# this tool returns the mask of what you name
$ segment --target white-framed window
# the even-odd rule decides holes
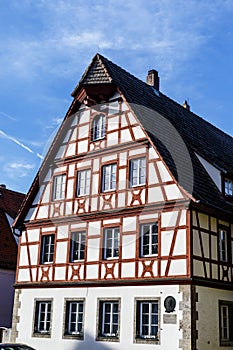
[[[88,170],[83,170],[78,172],[77,175],[77,196],[82,196],[91,194],[90,193],[90,177],[91,173],[90,169],[86,169]]]
[[[54,250],[55,240],[55,236],[54,234],[50,234],[48,235],[44,235],[42,236],[41,249],[41,264],[52,263],[54,259]]]
[[[233,196],[233,180],[226,178],[225,179],[225,195],[228,196]]]
[[[223,228],[224,227],[219,227],[218,233],[219,237],[219,260],[222,262],[227,262],[228,260],[228,233],[227,229]]]
[[[61,175],[54,176],[53,181],[53,200],[61,200],[65,198],[66,180],[66,176],[65,174],[61,174]]]
[[[145,185],[146,181],[146,158],[144,157],[141,158],[133,159],[130,160],[130,186],[132,187],[136,186]]]
[[[233,331],[232,333],[233,325],[233,302],[231,301],[219,301],[219,315],[220,323],[219,321],[220,327],[219,333],[220,335],[220,346],[232,346],[233,344]]]
[[[117,165],[115,164],[109,164],[102,167],[102,192],[114,190],[116,189],[116,173]]]
[[[35,306],[34,325],[34,334],[46,335],[50,335],[51,329],[51,313],[52,301],[50,300],[45,300],[41,301],[37,300]]]
[[[158,340],[159,323],[158,300],[148,300],[142,301],[137,300],[136,303],[136,338],[140,339],[149,340],[154,340],[154,341]]]
[[[84,313],[84,301],[82,300],[66,300],[66,306],[65,304],[66,309],[65,320],[65,330],[64,335],[66,336],[83,337],[83,333],[84,333],[83,329]]]
[[[101,139],[105,137],[106,129],[106,118],[104,114],[99,114],[93,119],[92,126],[92,141],[95,141]]]
[[[85,250],[86,232],[82,231],[84,232],[72,232],[71,235],[71,251],[70,258],[71,262],[72,262],[85,259],[84,258],[85,252]]]
[[[105,260],[108,259],[118,258],[119,256],[119,234],[120,232],[119,227],[115,227],[113,228],[106,228],[104,231],[104,242],[103,253],[103,257]]]
[[[147,224],[144,224],[140,225],[140,255],[141,257],[148,256],[157,255],[158,253],[158,224],[156,223],[151,223]]]
[[[119,300],[110,300],[106,301],[99,301],[99,337],[114,338],[119,338]]]

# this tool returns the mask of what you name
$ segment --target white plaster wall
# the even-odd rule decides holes
[[[197,306],[198,316],[197,327],[198,333],[197,350],[219,350],[225,348],[219,346],[219,315],[218,304],[219,300],[233,301],[233,292],[225,290],[208,288],[204,287],[197,287],[196,291],[198,294],[198,301]],[[226,348],[229,350],[233,350],[233,345]]]
[[[14,292],[13,284],[15,283],[15,272],[10,270],[0,269],[0,327],[4,327],[9,328],[11,327],[12,313],[13,308]]]
[[[16,342],[23,342],[29,344],[39,350],[49,349],[50,350],[125,350],[123,349],[131,350],[135,349],[142,350],[155,350],[177,350],[179,347],[179,340],[182,336],[182,331],[178,328],[182,315],[179,309],[179,302],[182,301],[182,293],[179,292],[179,285],[173,286],[142,286],[122,287],[74,288],[28,289],[22,290],[20,297],[21,307],[19,310],[20,322],[17,327],[19,334]],[[160,328],[160,345],[150,344],[134,344],[134,332],[135,298],[160,298],[160,317],[161,321]],[[120,342],[107,342],[95,341],[96,335],[96,326],[97,298],[121,298],[120,327]],[[64,298],[76,298],[85,298],[85,313],[84,340],[76,340],[62,339],[63,327]],[[33,325],[34,299],[53,298],[52,327],[52,331],[51,338],[47,339],[37,338],[32,337]],[[175,296],[177,304],[174,314],[178,315],[176,324],[163,324],[163,315],[165,314],[164,303],[164,299],[169,295]]]

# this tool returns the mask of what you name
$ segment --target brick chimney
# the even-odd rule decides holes
[[[146,80],[146,82],[147,84],[152,86],[153,87],[158,91],[159,91],[159,80],[158,71],[153,69],[151,70],[149,70],[148,73]]]

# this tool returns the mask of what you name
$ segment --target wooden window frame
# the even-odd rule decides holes
[[[66,177],[67,179],[66,173],[61,173],[63,174],[58,174],[53,176],[53,182],[52,199],[53,201],[57,201],[65,199],[66,193]],[[60,177],[62,180],[60,184],[58,184],[57,180],[59,179]],[[59,186],[59,190],[58,190],[57,186],[58,187]],[[56,194],[59,193],[59,195]]]
[[[63,338],[75,339],[79,339],[80,340],[84,339],[84,328],[85,308],[85,300],[83,299],[77,299],[71,298],[73,299],[65,299],[64,321],[64,325]],[[71,305],[75,303],[77,307],[75,312],[75,326],[76,330],[72,332],[71,325],[71,314]],[[80,323],[81,325],[81,329],[76,329],[79,328]],[[82,310],[79,309],[82,304]]]
[[[117,259],[119,258],[119,254],[120,236],[120,227],[106,227],[108,228],[104,228],[103,237],[103,245],[104,243],[103,250],[103,260],[108,260]],[[118,236],[117,242],[118,244],[116,247],[115,243],[116,241],[115,234],[119,235]],[[108,240],[110,240],[111,244],[111,245],[108,249]],[[107,250],[109,249],[111,254],[107,254]],[[116,255],[115,251],[119,251],[118,252]],[[109,239],[108,236],[108,235],[110,235]],[[115,231],[117,230],[118,232]]]
[[[233,346],[233,335],[232,331],[233,327],[233,301],[231,301],[219,300],[219,338],[220,346]],[[227,315],[225,314],[224,316],[224,308],[226,311]]]
[[[40,262],[42,265],[47,264],[51,264],[54,262],[55,246],[55,234],[53,233],[51,234],[42,235],[41,240],[41,247]],[[48,246],[48,253],[45,252],[45,246]],[[45,255],[47,254],[49,258],[50,259],[45,259]],[[49,237],[49,241],[46,245],[46,239],[48,239]],[[52,246],[54,248],[51,250]]]
[[[52,299],[37,299],[35,300],[34,309],[33,332],[33,337],[45,337],[47,338],[51,336],[52,316]],[[41,321],[41,316],[43,311],[41,308],[44,303],[45,307],[45,312],[44,310],[45,316],[45,320]],[[43,330],[40,324],[41,324],[41,322],[44,324]]]
[[[135,343],[154,344],[159,344],[160,328],[160,299],[158,298],[136,298],[135,301]],[[146,325],[150,328],[149,333],[151,333],[151,331],[152,327],[156,327],[157,331],[156,335],[148,334],[150,335],[144,335],[143,332],[143,320],[142,307],[145,303],[149,305],[149,323]],[[156,304],[157,308],[157,312],[155,313],[152,312],[152,304]],[[155,318],[157,315],[157,321],[156,323],[152,323],[152,315],[153,313]]]
[[[231,261],[230,248],[230,240],[229,227],[221,225],[218,225],[218,253],[219,261],[222,263],[228,263]],[[226,233],[224,235],[225,237],[223,241],[221,238],[221,234],[222,232]],[[222,249],[222,242],[224,245],[224,249]],[[222,255],[225,254],[225,257]]]
[[[76,192],[76,196],[79,197],[83,196],[90,195],[91,176],[91,169],[82,169],[84,170],[79,170],[77,173],[77,181]],[[83,187],[79,186],[81,185],[81,177],[84,173],[84,185]],[[81,193],[80,189],[83,189],[82,193]],[[89,173],[89,179],[87,175],[87,174]]]
[[[147,169],[146,162],[146,156],[142,156],[144,157],[139,157],[130,159],[129,162],[129,183],[131,188],[137,187],[140,186],[145,186],[146,184]],[[145,163],[143,168],[141,167],[141,162],[143,159]],[[142,168],[145,172],[145,174],[143,177],[141,174]],[[136,169],[133,169],[133,164],[135,164],[136,162],[137,166]],[[137,183],[135,184],[133,184],[133,182],[135,178],[137,179]],[[143,183],[142,181],[141,183],[140,179],[142,176],[144,179]],[[136,171],[136,176],[134,176],[134,171]]]
[[[117,163],[110,163],[112,164],[107,164],[102,166],[101,177],[101,192],[106,193],[104,192],[114,191],[116,190],[117,182]],[[106,172],[105,172],[108,167],[110,169],[109,176],[108,174],[109,179],[107,183],[107,185],[105,188],[106,182]],[[115,173],[115,179],[114,181],[113,176]],[[113,167],[115,168],[115,172],[113,171]],[[115,184],[114,186],[112,185]]]
[[[233,176],[232,174],[222,174],[222,191],[224,196],[227,201],[232,202],[233,202]],[[227,189],[228,185],[226,185],[226,182],[228,182],[232,184],[231,187],[232,189]]]
[[[119,342],[120,338],[120,310],[121,306],[120,299],[118,298],[102,298],[97,300],[98,302],[98,306],[97,313],[98,317],[97,322],[97,339],[95,340],[106,341]],[[105,312],[107,303],[109,305],[110,303],[110,321],[107,323],[105,321],[106,312]],[[108,333],[104,330],[106,323],[107,325],[108,323],[110,328],[110,332]],[[113,307],[115,305],[117,305],[117,312],[114,312]],[[117,330],[116,332],[113,332],[113,327],[116,326]],[[117,315],[117,321],[114,320],[114,315]]]
[[[146,223],[140,224],[140,257],[144,257],[157,256],[158,254],[158,222],[153,222],[155,223]],[[143,229],[145,226],[149,226],[149,245],[148,243],[149,249],[149,253],[147,254],[144,253],[144,246],[145,246],[144,242],[145,234],[143,233]],[[156,253],[153,253],[152,250],[153,246],[157,247],[157,249]],[[157,232],[153,232],[152,229],[155,224],[157,228]],[[156,238],[157,236],[157,242],[153,243],[153,236],[154,234]]]
[[[70,262],[82,261],[85,259],[85,255],[86,237],[86,232],[84,231],[74,231],[76,232],[71,232],[70,243]],[[75,251],[74,247],[76,241],[78,244],[78,248],[76,249],[78,253],[77,255],[78,255],[76,259],[74,257]],[[76,235],[78,235],[78,241],[73,239],[75,238],[74,237],[72,237]],[[83,236],[84,238],[84,245],[83,242]],[[81,249],[82,247],[83,245],[83,249]],[[80,255],[82,254],[83,256]]]
[[[91,134],[91,141],[94,142],[105,138],[106,134],[106,118],[105,114],[101,113],[95,116],[92,121]]]

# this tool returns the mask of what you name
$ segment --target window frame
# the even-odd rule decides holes
[[[73,262],[82,261],[85,259],[86,241],[86,231],[73,231],[72,233],[71,231],[70,242],[70,262]],[[78,242],[78,248],[76,249],[78,252],[78,258],[76,259],[74,258],[75,250],[75,246],[74,248],[75,243],[73,242]],[[78,237],[78,241],[73,239],[73,235],[74,236],[77,235]],[[84,245],[82,239],[84,236]],[[83,244],[84,246],[83,250],[82,248],[81,250]],[[82,254],[84,256],[81,256],[81,252]]]
[[[120,227],[118,226],[116,227],[108,227],[104,228],[103,235],[103,260],[106,260],[119,259],[120,247]],[[115,245],[116,240],[115,233],[118,237],[117,238],[117,245]],[[108,246],[108,242],[110,239],[110,246]],[[110,252],[110,254],[108,254],[108,249]],[[117,255],[116,253],[117,251]]]
[[[55,254],[55,233],[51,233],[49,234],[45,234],[41,236],[41,245],[40,260],[40,264],[42,265],[47,264],[51,264],[54,262]],[[45,246],[48,246],[48,253],[45,252]],[[49,241],[46,245],[46,241],[44,240],[48,239],[49,237]],[[49,259],[45,259],[45,255],[48,255]],[[51,241],[52,239],[52,243]],[[51,249],[52,248],[54,249]]]
[[[91,128],[91,141],[93,142],[104,139],[106,135],[106,118],[105,114],[101,113],[99,113],[93,118]]]
[[[91,181],[91,169],[87,168],[89,169],[85,169],[77,171],[76,191],[76,196],[79,197],[90,195]],[[82,174],[85,174],[84,179],[84,180],[81,179]],[[84,186],[80,186],[80,185],[82,181],[84,181]],[[87,176],[88,172],[89,174],[89,179]],[[82,188],[82,192],[80,191]]]
[[[112,163],[108,164],[102,165],[101,174],[101,192],[106,192],[115,191],[117,186],[117,163]],[[110,169],[109,173],[106,173],[107,168],[108,169]],[[108,181],[106,181],[106,179],[108,176]],[[113,171],[113,168],[115,168],[115,171]],[[114,177],[115,175],[115,179],[114,181]]]
[[[135,318],[134,339],[135,344],[136,343],[151,344],[160,344],[160,321],[161,323],[160,316],[160,298],[153,298],[147,297],[149,298],[135,298]],[[157,327],[157,332],[156,336],[144,336],[141,334],[143,325],[142,320],[143,316],[141,312],[142,310],[142,304],[150,304],[148,305],[156,304],[157,306],[157,323],[155,323],[154,327]],[[152,316],[151,313],[152,306],[149,306],[149,315],[150,319],[149,326],[151,329],[152,325],[151,320]]]
[[[152,222],[154,223],[149,222],[148,223],[144,223],[140,224],[139,249],[139,255],[141,258],[153,256],[158,256],[158,241],[159,237],[158,226],[158,222]],[[149,247],[149,253],[147,254],[145,253],[145,249],[146,243],[144,242],[146,233],[143,233],[143,229],[145,226],[149,226],[149,243],[147,244]],[[156,232],[152,232],[153,226],[156,226],[157,228]],[[153,236],[157,237],[157,242],[153,243]],[[153,248],[154,245],[157,248],[155,253],[152,252]]]
[[[229,227],[221,225],[218,225],[218,252],[219,262],[224,263],[228,263],[230,260],[231,259],[230,254],[230,242]],[[221,239],[221,233],[225,232],[224,233],[225,238],[223,239]],[[224,244],[224,248],[223,246]],[[225,254],[225,258],[224,256]]]
[[[121,306],[121,302],[120,298],[98,298],[97,301],[97,336],[96,340],[105,341],[115,342],[119,342],[120,340],[120,328]],[[105,324],[110,324],[111,331],[112,329],[113,331],[113,326],[117,324],[117,332],[115,333],[111,332],[106,334],[104,330]],[[106,307],[107,303],[111,305],[110,310],[110,319],[108,323],[107,322],[105,323],[107,311],[105,314]],[[116,303],[118,307],[117,314],[117,322],[114,322],[114,313],[116,316],[116,312],[114,312],[113,307]]]
[[[63,334],[63,338],[75,339],[79,339],[80,340],[84,339],[84,331],[85,311],[85,299],[83,298],[65,298],[64,303],[64,313]],[[80,331],[72,332],[71,329],[71,309],[70,309],[72,304],[77,304],[78,306],[78,312],[76,308],[75,325],[75,329],[81,322],[81,329]],[[82,303],[82,311],[79,310],[79,307]],[[79,315],[81,315],[81,320],[80,322]]]
[[[133,158],[129,160],[129,182],[130,188],[132,188],[140,186],[144,186],[146,185],[147,171],[146,156],[142,156],[144,157]],[[140,165],[143,160],[145,163],[143,167],[142,169]],[[141,174],[142,170],[143,168],[145,173],[145,175]],[[136,169],[134,169],[134,164],[137,164]],[[144,181],[139,180],[144,177]],[[136,172],[136,176],[134,176],[134,172]],[[134,183],[134,179],[136,179],[136,183]]]
[[[53,299],[48,298],[50,299],[35,299],[34,302],[33,327],[33,331],[32,336],[35,337],[40,337],[49,338],[51,337],[52,325],[53,302]],[[40,330],[40,322],[42,310],[41,312],[41,307],[42,303],[46,305],[45,321],[42,322],[47,324],[49,324],[48,330]]]
[[[57,201],[65,199],[66,195],[66,190],[67,174],[65,173],[60,173],[62,174],[57,174],[53,176],[52,194],[52,199],[53,201]],[[62,179],[60,183],[59,184],[57,180],[60,178]],[[59,186],[59,190],[58,188]]]
[[[231,331],[233,328],[233,301],[219,300],[219,340],[220,346],[233,346],[233,334]],[[224,321],[225,315],[223,315],[223,311],[224,307],[227,311],[227,317],[226,324]],[[223,333],[224,327],[226,330],[226,338]]]

